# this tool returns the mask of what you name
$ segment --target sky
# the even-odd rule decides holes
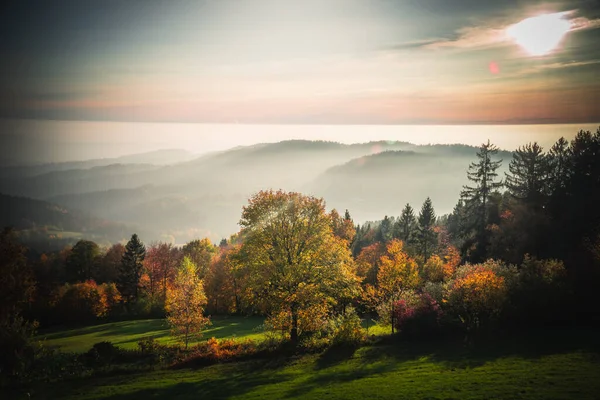
[[[0,118],[6,120],[144,122],[223,124],[407,125],[414,124],[532,124],[597,123],[600,118],[600,3],[596,0],[527,1],[431,0],[271,0],[213,0],[185,1],[127,0],[34,2],[23,0],[0,5]],[[543,26],[527,30],[519,37],[510,37],[510,27],[527,18],[543,14],[555,14],[568,27],[554,49],[544,54],[532,54],[520,42],[546,40],[552,33]],[[1,134],[14,124],[4,124]]]

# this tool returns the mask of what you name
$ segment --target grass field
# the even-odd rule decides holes
[[[137,348],[138,341],[143,338],[152,337],[162,344],[176,344],[177,340],[170,336],[169,327],[164,319],[149,319],[143,320],[117,322],[70,329],[55,329],[39,334],[38,339],[43,340],[47,346],[59,348],[63,351],[76,352],[84,352],[88,350],[96,343],[103,341],[109,341],[118,346],[130,349]],[[226,338],[234,338],[260,340],[265,336],[260,327],[264,320],[262,317],[246,317],[226,316],[224,317],[211,317],[211,325],[203,332],[202,341],[212,337],[219,339]],[[371,322],[369,328],[369,335],[379,335],[389,333],[389,328],[383,328]]]
[[[141,320],[117,322],[63,330],[53,330],[41,333],[37,338],[45,341],[46,345],[50,347],[59,347],[62,351],[83,352],[89,350],[96,342],[107,341],[124,348],[137,348],[137,343],[141,338],[153,337],[159,342],[165,344],[173,344],[177,343],[176,339],[170,336],[169,327],[164,319]],[[212,337],[219,338],[234,338],[261,339],[264,334],[261,330],[257,329],[263,322],[263,318],[257,317],[211,317],[212,324],[203,332],[202,341]]]
[[[340,350],[285,359],[259,360],[216,365],[199,369],[161,370],[152,372],[108,377],[98,377],[35,388],[28,393],[33,398],[99,399],[104,398],[117,400],[146,398],[187,399],[290,399],[297,398],[320,399],[343,399],[364,398],[379,399],[402,398],[455,399],[597,399],[600,395],[600,362],[597,331],[578,330],[574,331],[543,331],[528,337],[515,336],[476,346],[466,345],[461,342],[447,343],[406,342],[381,344],[363,347],[357,350]]]

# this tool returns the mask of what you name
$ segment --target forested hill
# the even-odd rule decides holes
[[[351,145],[321,141],[292,140],[275,143],[260,144],[207,154],[190,160],[186,152],[182,153],[181,162],[172,161],[168,166],[149,162],[148,157],[135,156],[120,158],[118,163],[106,165],[83,164],[79,169],[72,163],[54,165],[51,172],[40,169],[32,176],[33,170],[15,176],[14,169],[0,169],[0,192],[43,200],[106,219],[143,227],[152,233],[145,240],[156,240],[169,235],[177,242],[183,242],[200,235],[217,240],[236,231],[241,208],[252,193],[269,188],[296,191],[324,197],[329,207],[350,208],[357,221],[382,217],[381,212],[396,216],[407,201],[416,207],[429,195],[440,215],[451,211],[462,185],[467,182],[466,171],[470,162],[474,161],[477,148],[463,145],[415,145],[404,142],[382,141]],[[511,157],[510,152],[500,152],[499,158],[504,158],[506,167]]]
[[[452,148],[441,147],[422,151],[389,151],[355,159],[342,165],[331,168],[315,179],[310,192],[317,193],[327,199],[329,205],[342,209],[347,208],[352,210],[353,217],[361,221],[379,219],[383,215],[399,215],[399,208],[404,204],[409,203],[416,207],[427,197],[431,198],[436,209],[441,214],[449,213],[459,197],[462,187],[466,182],[466,170],[473,157],[472,152],[459,151],[454,152]],[[501,178],[508,169],[508,161],[500,170]]]
[[[26,198],[0,194],[0,226],[14,228],[21,239],[24,243],[50,250],[54,250],[68,244],[72,244],[79,239],[84,238],[94,239],[102,244],[109,244],[124,240],[136,226],[128,226],[124,224],[100,219],[88,212],[81,212],[73,211],[63,206],[43,201]]]

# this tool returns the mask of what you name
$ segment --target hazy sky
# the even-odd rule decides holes
[[[33,1],[19,0],[0,7],[0,117],[32,119],[255,124],[367,124],[580,123],[600,122],[600,8],[598,0],[533,1],[429,0],[305,0],[301,1],[219,0],[191,1],[119,0]],[[559,13],[568,30],[553,51],[543,55],[532,55],[507,33],[507,27],[541,13]],[[543,40],[552,34],[543,27],[526,32],[524,40]]]

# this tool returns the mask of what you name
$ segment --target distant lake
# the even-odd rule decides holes
[[[461,143],[477,146],[488,139],[502,149],[511,150],[531,141],[536,141],[547,149],[561,136],[571,140],[579,130],[596,130],[600,124],[510,125],[290,125],[224,125],[207,124],[54,121],[18,120],[0,120],[0,158],[14,162],[56,162],[111,157],[169,148],[182,148],[194,153],[202,153],[258,143],[271,142],[293,139],[322,140],[350,143],[368,142],[378,140],[392,140],[405,141],[417,144],[446,144]]]

